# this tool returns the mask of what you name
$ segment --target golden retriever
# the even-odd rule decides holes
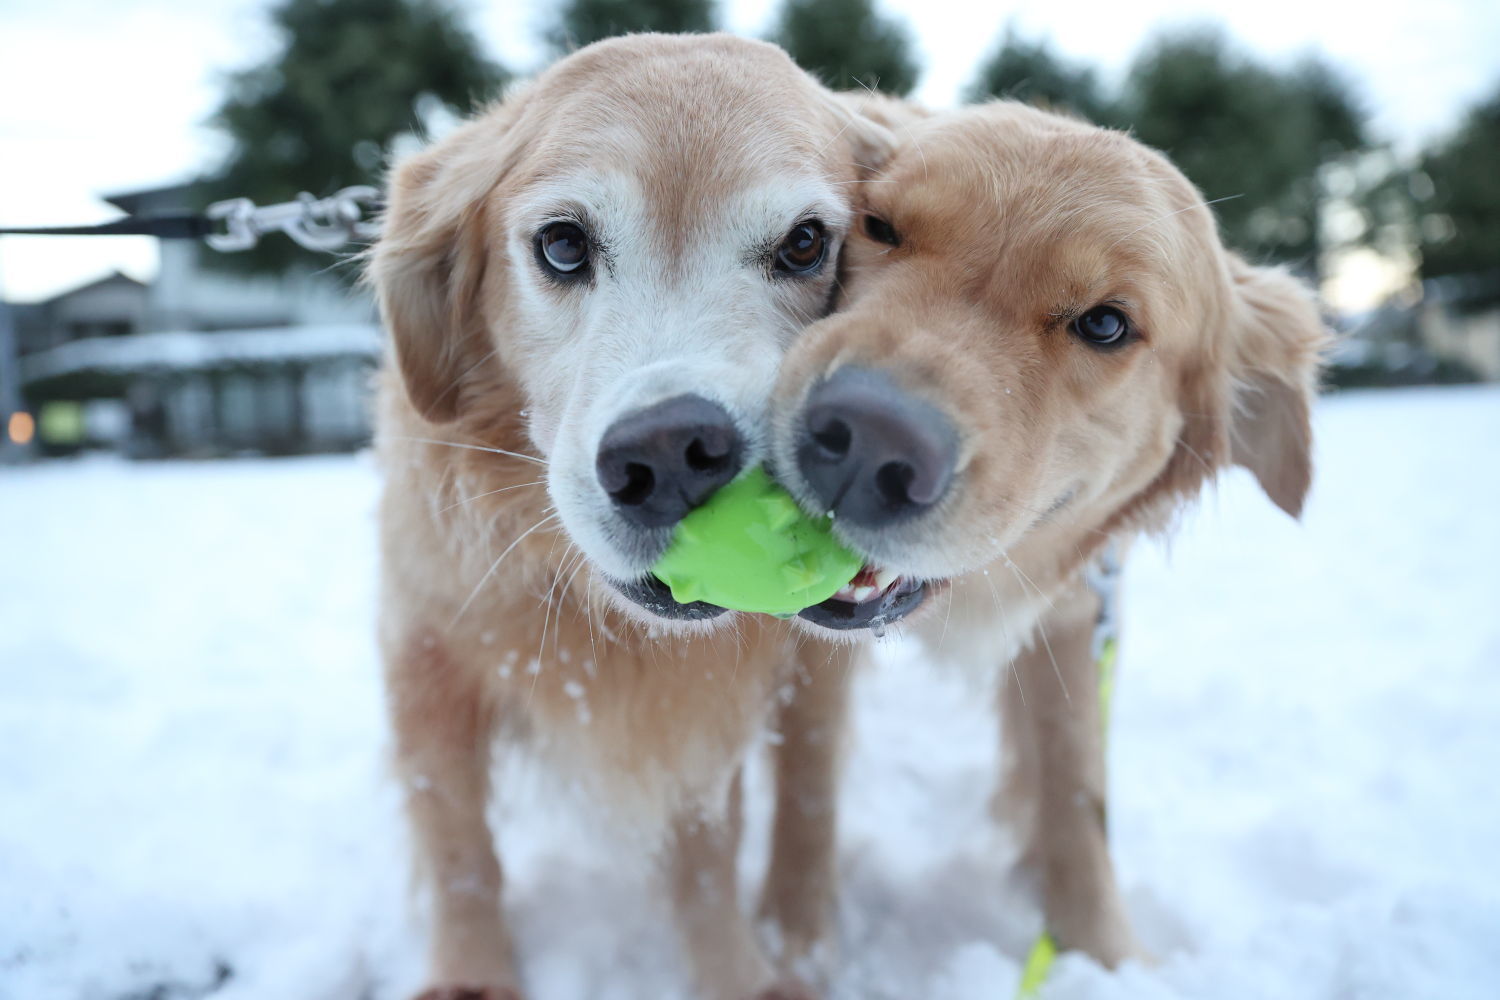
[[[769,401],[782,355],[806,324],[830,310],[856,182],[894,142],[886,130],[849,112],[773,46],[728,36],[637,36],[603,42],[579,51],[393,172],[384,234],[371,253],[370,271],[396,359],[379,392],[378,441],[386,478],[381,512],[382,588],[379,628],[398,761],[418,860],[433,898],[428,998],[518,998],[521,986],[501,903],[501,868],[486,817],[493,742],[522,742],[645,828],[660,817],[661,850],[687,957],[702,995],[726,1000],[793,995],[804,988],[790,971],[814,952],[829,923],[833,841],[830,802],[845,661],[825,647],[792,654],[786,624],[677,602],[649,573],[681,515],[766,454]],[[773,856],[760,908],[780,949],[766,956],[735,898],[739,761],[766,721],[780,726]]]
[[[1092,643],[1101,602],[1084,573],[1109,543],[1165,526],[1173,511],[1227,465],[1247,467],[1277,506],[1297,516],[1310,482],[1309,410],[1326,332],[1308,292],[1286,273],[1250,266],[1221,245],[1213,216],[1194,187],[1162,156],[1121,134],[1014,103],[1001,102],[927,118],[890,104],[883,112],[903,117],[910,136],[866,186],[861,230],[846,250],[849,296],[834,315],[810,327],[786,357],[776,396],[773,465],[806,510],[834,515],[836,532],[870,561],[862,577],[835,598],[802,614],[806,626],[826,635],[877,627],[923,610],[910,624],[948,654],[1009,671],[1001,695],[1007,766],[996,808],[1020,829],[1023,865],[1039,889],[1046,924],[1057,941],[1112,965],[1139,951],[1120,901],[1107,847],[1103,742]]]

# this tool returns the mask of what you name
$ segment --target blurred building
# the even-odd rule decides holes
[[[121,273],[116,273],[67,291],[41,302],[12,306],[12,315],[19,351],[23,354],[33,353],[74,340],[121,336],[137,333],[144,329],[147,294],[147,286]]]
[[[247,276],[205,266],[212,250],[193,240],[162,240],[158,277],[147,285],[119,273],[12,310],[23,399],[35,417],[37,446],[45,453],[62,454],[89,447],[111,447],[136,457],[205,456],[245,453],[282,454],[351,449],[369,437],[368,382],[381,348],[372,302],[337,279],[312,271],[275,278]],[[191,211],[188,184],[114,195],[106,200],[132,215]]]
[[[1432,278],[1389,299],[1379,307],[1354,319],[1341,334],[1329,359],[1328,381],[1339,387],[1363,387],[1450,384],[1500,380],[1500,275]]]
[[[1485,381],[1500,381],[1500,276],[1500,272],[1486,275],[1455,276],[1432,279],[1424,283],[1424,294],[1417,321],[1423,343],[1435,356],[1466,365]]]

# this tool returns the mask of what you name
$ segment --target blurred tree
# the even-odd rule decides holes
[[[1355,96],[1350,81],[1322,57],[1312,54],[1302,59],[1282,81],[1308,118],[1311,139],[1315,142],[1319,156],[1325,159],[1356,150],[1368,144],[1366,132],[1366,114]]]
[[[392,139],[420,129],[426,119],[468,111],[474,103],[492,96],[506,77],[504,71],[484,55],[476,38],[442,0],[284,0],[269,13],[282,42],[268,61],[229,76],[226,97],[210,123],[229,138],[231,149],[220,173],[202,185],[204,201],[245,195],[260,203],[289,200],[305,189],[321,196],[351,184],[379,184]],[[301,249],[287,239],[267,239],[250,253],[210,255],[215,264],[277,274],[300,262],[326,266],[327,259]]]
[[[1321,200],[1319,166],[1366,145],[1364,114],[1343,77],[1318,58],[1309,58],[1285,73],[1270,69],[1233,50],[1217,30],[1195,30],[1162,35],[1137,55],[1126,80],[1121,117],[1142,141],[1168,154],[1209,200],[1226,199],[1215,206],[1227,243],[1257,258],[1290,262],[1309,272],[1317,271]]]
[[[1008,25],[998,48],[981,66],[977,76],[965,91],[965,101],[977,102],[993,97],[1013,98],[1057,110],[1069,110],[1099,124],[1111,124],[1117,114],[1099,84],[1093,70],[1088,67],[1070,65],[1055,54],[1047,41],[1029,41],[1019,36],[1012,25]]]
[[[1421,159],[1422,186],[1428,189],[1422,222],[1423,242],[1423,278],[1468,274],[1491,285],[1493,294],[1500,294],[1500,87],[1488,98],[1469,111],[1456,133],[1429,151]]]
[[[871,0],[785,0],[770,39],[785,48],[799,64],[836,89],[866,87],[901,96],[910,92],[918,81],[919,69],[912,50],[911,34],[901,22],[877,14]]]
[[[548,41],[559,55],[602,39],[631,32],[708,32],[716,29],[716,9],[712,0],[569,0],[563,6],[557,22],[548,32]]]

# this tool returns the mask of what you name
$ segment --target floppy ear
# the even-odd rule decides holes
[[[491,250],[486,241],[487,198],[503,175],[505,129],[516,114],[502,107],[462,127],[436,146],[406,159],[392,172],[382,235],[372,249],[367,278],[375,287],[384,323],[391,335],[397,364],[410,401],[424,418],[440,424],[459,416],[465,382],[492,354],[480,300],[486,269],[503,263],[489,260]]]
[[[1234,399],[1230,414],[1231,460],[1251,471],[1272,501],[1293,517],[1299,517],[1311,480],[1311,442],[1310,411],[1315,395],[1321,355],[1331,340],[1308,288],[1282,270],[1253,267],[1231,255],[1233,335],[1230,351]]]
[[[828,92],[827,103],[846,148],[851,150],[853,163],[861,175],[867,175],[879,169],[896,149],[900,132],[916,122],[931,115],[930,111],[914,103],[874,92],[862,91]]]

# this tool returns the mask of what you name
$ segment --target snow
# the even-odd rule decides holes
[[[0,470],[0,998],[398,999],[418,983],[423,958],[419,919],[410,916],[404,835],[385,761],[387,741],[372,638],[374,465],[366,457],[135,465],[99,459]],[[1494,791],[1500,748],[1500,388],[1344,393],[1319,407],[1319,478],[1303,525],[1281,517],[1242,474],[1229,474],[1167,546],[1140,545],[1127,566],[1123,644],[1111,750],[1114,850],[1129,909],[1156,961],[1109,972],[1076,955],[1060,959],[1047,998],[1492,998],[1500,987],[1500,800]],[[1004,844],[984,818],[998,738],[982,685],[910,662],[921,653],[889,643],[857,689],[856,733],[844,793],[842,952],[832,998],[996,999],[1010,997],[1038,915],[1006,878]],[[523,765],[506,765],[500,837],[525,980],[532,1000],[685,998],[666,909],[635,853],[615,846],[579,803],[558,802]],[[756,766],[745,865],[747,887],[765,854],[765,774]]]

